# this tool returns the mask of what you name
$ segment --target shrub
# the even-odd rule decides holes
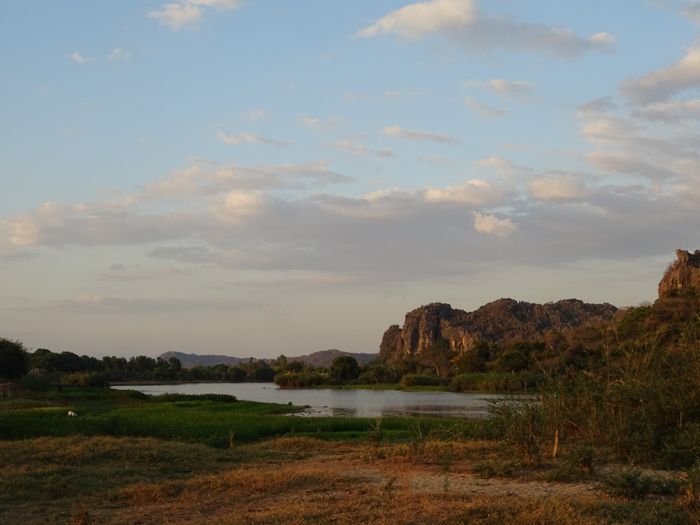
[[[422,375],[412,374],[407,374],[402,377],[400,384],[405,387],[418,386],[439,386],[443,384],[443,382],[440,378],[433,376]]]
[[[37,374],[31,373],[24,376],[20,381],[20,385],[24,388],[28,390],[47,390],[51,387],[53,380],[51,376],[44,374]]]
[[[676,495],[680,493],[682,485],[679,480],[671,478],[654,477],[643,474],[639,469],[633,468],[625,468],[616,473],[609,476],[604,480],[604,487],[606,491],[612,495],[625,497],[632,499],[640,499],[650,495]]]
[[[90,372],[75,372],[61,376],[60,383],[64,385],[70,385],[94,387],[103,387],[110,386],[106,375],[102,373]]]

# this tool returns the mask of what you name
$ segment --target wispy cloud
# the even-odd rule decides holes
[[[480,101],[472,97],[465,97],[465,103],[469,109],[478,114],[485,117],[499,117],[503,116],[507,114],[507,110],[503,108],[495,107]]]
[[[334,128],[340,124],[340,118],[333,116],[324,118],[313,116],[306,115],[302,115],[298,117],[298,121],[302,126],[310,128],[322,130],[326,130]]]
[[[524,22],[509,16],[489,16],[481,13],[476,0],[430,0],[422,2],[413,3],[391,12],[355,34],[357,38],[371,38],[385,34],[391,34],[408,39],[417,39],[433,34],[441,34],[459,45],[462,49],[480,51],[478,50],[504,48],[525,51],[537,51],[560,57],[575,57],[587,51],[612,49],[615,37],[605,32],[599,32],[587,37],[581,37],[569,29]]]
[[[695,47],[687,52],[683,58],[672,65],[659,69],[637,78],[626,81],[622,87],[623,93],[635,103],[648,103],[667,99],[685,90],[696,87],[700,84],[700,47]]]
[[[130,60],[132,54],[127,50],[120,48],[116,48],[111,51],[108,57],[109,61],[113,62]]]
[[[457,144],[461,142],[459,140],[447,134],[438,132],[431,132],[415,130],[401,127],[397,125],[393,125],[383,129],[383,134],[390,137],[416,141],[428,141],[449,144]]]
[[[495,78],[488,81],[488,88],[493,91],[506,96],[521,96],[529,94],[534,90],[534,84],[527,81],[518,80],[512,81],[496,78]]]
[[[347,151],[359,156],[373,156],[381,158],[391,158],[395,156],[395,152],[387,148],[377,149],[370,148],[363,144],[356,142],[351,139],[343,139],[335,142],[336,149]]]
[[[222,142],[233,145],[246,144],[257,144],[279,146],[277,147],[292,145],[292,141],[279,140],[266,137],[257,134],[245,132],[233,135],[230,135],[222,132],[217,135],[217,138]]]
[[[78,64],[86,64],[94,61],[96,60],[92,57],[88,57],[84,56],[79,52],[77,52],[77,51],[70,54],[69,57],[72,61]]]
[[[231,10],[240,6],[242,0],[184,0],[177,2],[164,4],[160,9],[147,12],[148,17],[154,19],[173,30],[179,30],[185,27],[194,25],[201,20],[205,11],[209,8],[214,8],[218,10]]]

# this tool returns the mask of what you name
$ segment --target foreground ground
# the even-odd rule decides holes
[[[125,438],[72,436],[0,442],[0,524],[68,523],[87,524],[338,524],[362,523],[383,524],[463,523],[478,524],[601,524],[605,523],[658,524],[694,523],[674,498],[652,498],[636,501],[607,495],[600,484],[592,482],[562,483],[545,481],[546,474],[532,471],[520,477],[483,479],[484,461],[501,458],[498,445],[492,442],[423,440],[400,444],[328,442],[311,438],[281,438],[219,450],[204,445],[143,438]]]

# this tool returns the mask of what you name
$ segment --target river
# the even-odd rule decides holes
[[[484,418],[488,416],[489,403],[504,396],[498,394],[478,393],[424,392],[408,392],[392,390],[280,389],[271,383],[188,383],[180,384],[140,385],[116,386],[112,388],[127,390],[135,390],[151,395],[170,393],[195,394],[226,394],[235,396],[240,400],[296,405],[308,408],[300,416],[339,416],[362,417],[403,416],[427,416]]]

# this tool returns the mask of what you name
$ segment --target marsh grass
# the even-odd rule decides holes
[[[89,436],[136,436],[204,443],[211,446],[223,448],[277,436],[307,436],[325,439],[348,440],[362,440],[379,436],[388,442],[405,441],[411,439],[415,432],[416,418],[383,418],[379,432],[374,419],[326,417],[315,418],[297,417],[289,414],[302,409],[293,406],[233,400],[230,396],[193,396],[171,395],[151,398],[125,391],[66,388],[60,392],[51,392],[44,398],[33,399],[30,405],[0,403],[0,439],[16,440],[44,436],[67,436],[79,434]],[[432,418],[419,420],[425,432],[445,431],[462,438],[480,433],[482,424],[476,421]],[[68,410],[77,411],[78,417],[69,419],[66,415]]]

